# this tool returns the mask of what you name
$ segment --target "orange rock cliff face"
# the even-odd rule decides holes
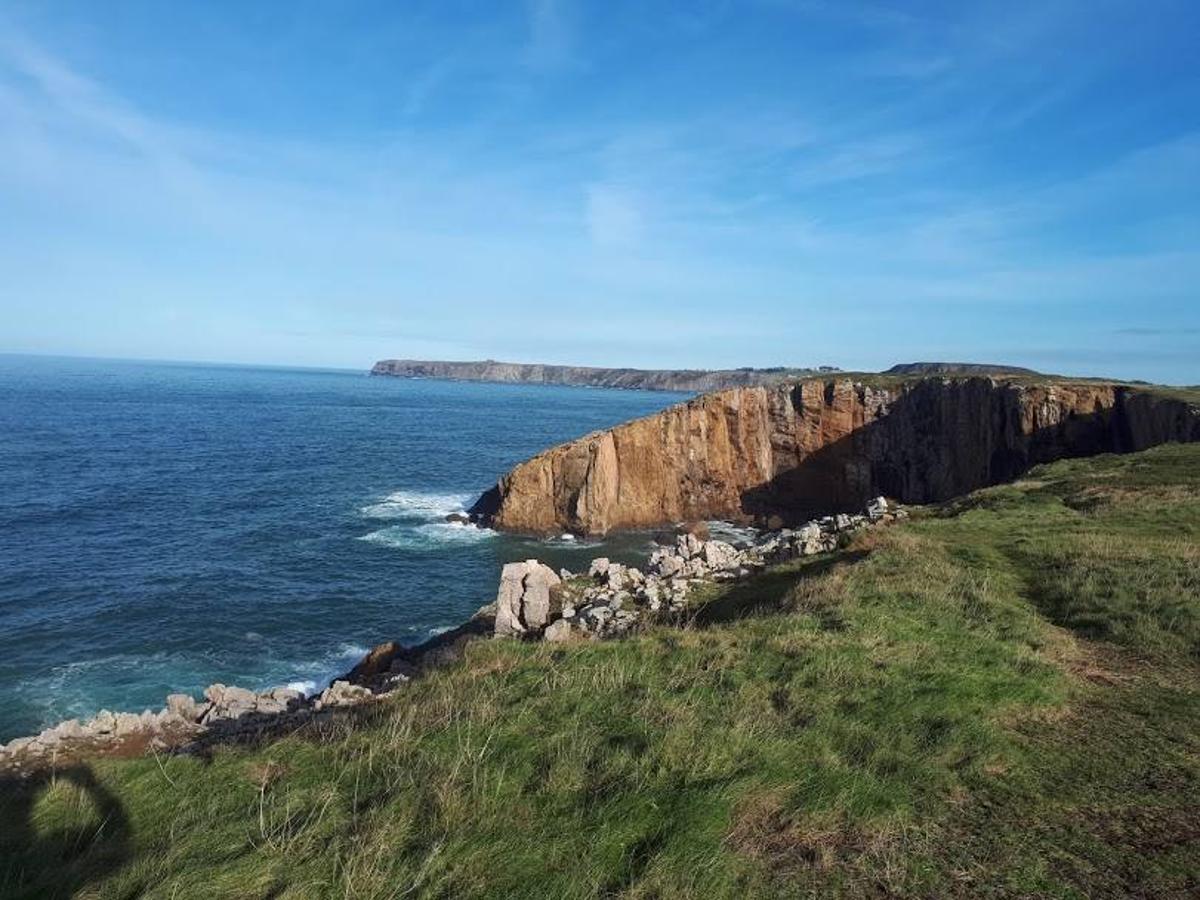
[[[1200,410],[1184,401],[1132,387],[1094,382],[1025,382],[976,377],[923,379],[875,387],[846,378],[732,389],[701,396],[658,413],[554,447],[517,466],[477,502],[472,512],[499,529],[541,534],[569,531],[586,535],[695,519],[759,520],[776,515],[791,523],[813,515],[860,508],[871,497],[881,493],[909,503],[934,502],[1012,478],[1034,464],[1060,458],[1139,449],[1172,440],[1200,440]]]

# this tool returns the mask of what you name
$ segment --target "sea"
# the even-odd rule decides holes
[[[157,709],[172,691],[197,695],[213,681],[256,688],[287,684],[314,692],[382,640],[417,643],[454,625],[494,598],[500,569],[508,561],[537,557],[553,565],[579,568],[599,554],[635,563],[650,551],[650,535],[632,533],[601,541],[523,538],[445,521],[448,514],[462,510],[512,465],[550,445],[650,413],[687,398],[673,393],[369,377],[365,372],[0,355],[0,742],[97,711]]]

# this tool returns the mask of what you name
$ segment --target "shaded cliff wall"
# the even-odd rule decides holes
[[[776,514],[791,522],[818,513],[855,508],[880,493],[911,503],[933,502],[1015,477],[1031,465],[1059,458],[1137,449],[1170,440],[1200,440],[1200,413],[1185,400],[1106,383],[1028,383],[981,378],[938,378],[875,387],[845,379],[734,389],[706,395],[657,414],[550,449],[518,466],[481,498],[474,511],[501,529],[539,533],[568,530],[592,534],[698,518],[752,519]]]

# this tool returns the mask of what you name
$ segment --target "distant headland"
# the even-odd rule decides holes
[[[704,393],[732,388],[761,386],[820,375],[843,373],[841,368],[829,365],[806,367],[744,367],[732,369],[647,369],[514,363],[491,360],[473,361],[447,361],[396,359],[386,359],[373,364],[370,375],[406,378],[424,378],[482,382],[577,386]],[[1009,365],[945,362],[915,362],[894,365],[880,374],[903,376],[965,375],[987,376],[1006,375],[1038,375],[1034,370]]]
[[[491,360],[477,361],[440,361],[389,359],[377,362],[370,371],[372,375],[412,378],[429,378],[487,382],[582,386],[665,391],[704,392],[735,387],[749,387],[774,383],[783,380],[841,371],[833,366],[799,368],[785,367],[714,370],[654,370],[512,363]]]

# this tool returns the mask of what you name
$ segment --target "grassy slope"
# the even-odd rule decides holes
[[[43,898],[77,889],[85,896],[227,897],[392,896],[594,897],[879,895],[933,896],[1195,896],[1200,881],[1200,446],[1165,446],[1143,454],[1061,463],[1035,470],[1021,483],[984,491],[902,526],[863,535],[834,557],[789,565],[712,598],[708,613],[688,631],[656,630],[634,640],[560,648],[504,642],[475,644],[464,663],[417,683],[359,720],[257,747],[223,748],[208,759],[105,761],[33,788],[3,787],[0,894]]]

